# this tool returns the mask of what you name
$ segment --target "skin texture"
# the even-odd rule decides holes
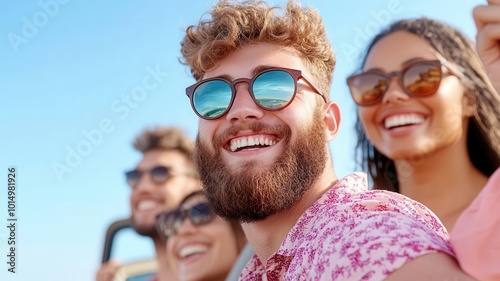
[[[185,219],[178,231],[175,235],[170,236],[167,242],[167,251],[168,259],[172,267],[177,269],[177,273],[179,281],[224,280],[231,268],[239,253],[238,243],[230,223],[216,216],[213,220],[205,224],[194,226],[189,219]],[[181,207],[183,209],[188,209],[201,202],[207,202],[207,199],[202,195],[198,195],[187,200]],[[182,255],[183,249],[188,249],[195,246],[198,249],[195,254],[184,257]]]
[[[299,141],[300,132],[312,125],[312,114],[319,105],[319,117],[323,124],[323,144],[321,148],[327,155],[317,177],[307,188],[303,195],[296,201],[288,204],[286,210],[279,210],[258,221],[242,225],[245,232],[255,251],[261,260],[266,260],[279,246],[284,237],[298,218],[336,179],[329,156],[328,141],[334,138],[340,122],[340,113],[335,103],[324,104],[312,88],[300,79],[298,85],[298,92],[292,103],[285,109],[278,111],[266,111],[256,105],[249,94],[247,85],[243,83],[236,85],[236,95],[233,105],[226,115],[216,120],[204,120],[200,119],[198,141],[198,146],[203,145],[211,155],[219,152],[223,162],[234,176],[246,173],[260,173],[270,168],[285,149],[285,143]],[[228,75],[232,79],[252,77],[256,68],[263,66],[275,66],[302,70],[306,76],[310,77],[301,59],[290,49],[286,49],[277,45],[260,43],[243,47],[221,60],[217,67],[206,73],[203,78],[216,77],[222,75]],[[228,142],[243,136],[262,137],[270,137],[276,140],[276,144],[268,147],[232,152],[228,148]],[[263,123],[271,128],[276,125],[287,126],[291,134],[284,136],[269,128],[264,132],[253,130],[250,124]],[[287,192],[288,186],[283,186],[275,192]],[[247,186],[246,189],[256,189],[256,186]],[[276,194],[270,199],[275,200],[279,198]],[[244,171],[239,171],[240,167],[245,167]],[[257,202],[262,206],[267,202]],[[226,198],[228,202],[234,198]],[[215,141],[224,136],[221,141]],[[201,172],[203,182],[203,170]]]
[[[450,74],[450,70],[443,66],[444,75],[436,94],[424,97],[412,97],[404,93],[396,78],[392,79],[388,89],[382,101],[370,106],[360,106],[358,110],[361,121],[369,139],[379,151],[395,162],[401,193],[426,205],[440,218],[448,230],[452,229],[457,218],[479,192],[488,179],[476,169],[470,161],[467,150],[467,130],[470,118],[474,113],[474,105],[465,96],[465,90],[457,76]],[[365,63],[364,70],[380,69],[386,73],[399,70],[409,62],[415,59],[434,60],[443,58],[424,40],[415,35],[399,30],[383,38],[373,47]],[[423,119],[422,123],[390,129],[383,126],[386,118],[403,115],[416,115]]]

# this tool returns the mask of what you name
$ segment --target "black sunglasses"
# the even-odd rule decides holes
[[[200,118],[210,120],[219,118],[225,114],[231,107],[235,97],[236,92],[235,87],[238,83],[248,83],[249,91],[255,103],[260,107],[267,110],[274,111],[283,109],[289,105],[293,100],[297,91],[297,80],[302,79],[310,86],[326,101],[325,96],[306,78],[302,74],[300,70],[281,68],[271,68],[257,73],[252,79],[244,78],[240,78],[232,81],[219,77],[202,80],[187,88],[185,93],[190,99],[191,105],[194,111]]]
[[[194,226],[202,225],[212,221],[215,216],[208,202],[203,202],[195,205],[190,208],[184,209],[185,208],[180,208],[174,211],[169,212],[165,211],[160,213],[156,216],[156,225],[157,231],[162,238],[167,239],[171,236],[176,234],[187,217]]]
[[[460,78],[464,77],[462,73],[454,69],[454,67],[445,61],[435,60],[419,60],[407,65],[400,71],[391,72],[387,74],[379,70],[372,70],[359,74],[350,76],[347,80],[351,95],[355,103],[361,106],[367,106],[380,102],[389,87],[390,80],[393,76],[397,76],[400,85],[405,93],[411,96],[426,96],[434,94],[437,90],[444,74],[451,74]],[[442,66],[447,67],[451,73],[442,73]]]
[[[156,166],[149,170],[140,170],[136,169],[131,171],[125,172],[126,180],[129,186],[134,187],[139,182],[141,178],[144,173],[149,173],[151,179],[154,183],[161,184],[167,181],[170,176],[173,169],[172,167],[160,166]]]

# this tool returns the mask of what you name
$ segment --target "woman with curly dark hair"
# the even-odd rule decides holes
[[[452,240],[458,250],[463,245],[472,245],[465,241],[453,241],[465,232],[464,217],[483,195],[483,187],[492,185],[500,175],[497,171],[500,164],[500,97],[481,61],[486,52],[479,47],[479,56],[473,43],[459,31],[441,22],[427,18],[409,20],[400,20],[375,37],[369,46],[361,67],[362,72],[349,77],[347,81],[353,98],[358,107],[358,117],[356,128],[358,135],[358,151],[361,155],[362,166],[369,172],[375,189],[384,189],[400,193],[421,202],[433,211],[451,233]],[[498,35],[490,29],[489,34],[478,33],[481,39],[488,38],[490,45],[490,55],[493,49],[499,55]],[[478,27],[484,26],[495,12],[488,6],[486,18]],[[489,75],[500,74],[494,67],[494,62],[486,64]],[[464,255],[458,252],[458,258],[463,268],[468,269],[461,259]],[[498,67],[500,56],[496,56],[496,63]],[[473,276],[485,280],[484,275]],[[474,275],[475,271],[467,270],[469,274]],[[456,222],[459,228],[454,230]],[[497,258],[489,262],[498,262]]]

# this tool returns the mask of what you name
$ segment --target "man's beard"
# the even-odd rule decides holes
[[[261,123],[253,123],[245,128],[250,129],[257,133],[264,131],[271,132],[282,137],[281,143],[283,150],[274,163],[266,167],[261,167],[260,161],[249,161],[236,169],[231,169],[225,164],[220,152],[224,136],[218,136],[214,139],[213,146],[214,154],[209,148],[207,143],[202,141],[197,136],[195,158],[207,197],[216,213],[220,216],[230,220],[237,220],[241,222],[251,222],[263,220],[272,215],[288,209],[298,202],[320,176],[324,170],[327,159],[327,151],[325,127],[321,112],[318,107],[314,112],[312,124],[300,132],[292,143],[290,127],[283,125],[278,125],[270,127]],[[223,135],[227,136],[244,127],[235,126]]]
[[[138,224],[134,218],[133,215],[131,219],[132,223],[132,228],[139,234],[143,236],[154,238],[155,237],[159,237],[159,234],[157,233],[156,226],[153,222],[153,224]]]

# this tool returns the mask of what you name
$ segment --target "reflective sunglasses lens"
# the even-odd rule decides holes
[[[361,74],[354,77],[349,81],[349,87],[353,98],[355,102],[359,105],[367,105],[372,104],[379,100],[383,95],[387,88],[387,81],[385,77],[381,75],[374,73],[364,73],[366,74]]]
[[[405,85],[406,89],[414,95],[421,96],[429,95],[435,93],[438,88],[440,84],[441,78],[441,67],[437,65],[423,62],[412,66],[405,71],[403,78],[403,85]]]
[[[169,175],[169,168],[161,166],[159,166],[154,168],[150,171],[151,177],[151,179],[156,183],[162,183],[166,181]]]
[[[130,186],[135,186],[139,180],[142,174],[143,173],[137,170],[133,170],[125,173],[127,184]]]
[[[214,216],[214,215],[208,203],[204,202],[206,203],[201,203],[196,205],[191,208],[190,213],[190,218],[193,225],[198,225],[206,223],[210,221]]]
[[[223,115],[227,110],[230,104],[232,96],[232,90],[229,84],[224,81],[220,80],[211,80],[206,82],[199,85],[194,91],[192,99],[193,105],[198,114],[204,117],[204,118],[213,119],[217,118]]]
[[[293,77],[285,71],[281,70],[271,70],[273,71],[268,71],[261,74],[254,80],[252,91],[256,101],[264,108],[272,110],[279,109],[287,105],[292,99],[295,93],[295,82]]]

